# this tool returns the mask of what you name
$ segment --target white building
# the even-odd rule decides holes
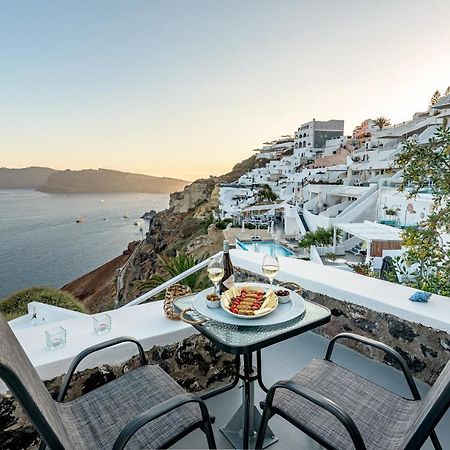
[[[294,149],[302,149],[304,150],[297,153],[304,157],[309,154],[313,153],[313,149],[324,147],[327,140],[344,135],[344,120],[336,120],[334,119],[326,121],[319,121],[314,119],[311,121],[300,125],[294,135]]]

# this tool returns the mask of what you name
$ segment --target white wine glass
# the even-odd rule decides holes
[[[222,256],[219,256],[212,259],[209,263],[207,269],[208,277],[213,283],[215,287],[215,294],[219,296],[218,287],[219,283],[222,279],[224,275],[224,271],[223,260]]]
[[[266,275],[270,282],[271,288],[273,291],[273,281],[279,271],[279,262],[277,257],[273,255],[267,255],[269,254],[265,255],[263,259],[262,270],[265,275]]]

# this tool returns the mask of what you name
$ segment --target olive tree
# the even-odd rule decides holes
[[[414,141],[407,142],[397,160],[398,165],[403,168],[403,179],[400,189],[406,192],[410,198],[416,197],[420,190],[431,185],[433,198],[432,208],[428,217],[415,228],[409,228],[403,231],[402,237],[407,250],[403,258],[403,262],[412,269],[412,278],[407,282],[414,287],[443,295],[450,295],[450,243],[444,242],[443,235],[450,232],[450,131],[445,121],[428,143],[421,144]]]

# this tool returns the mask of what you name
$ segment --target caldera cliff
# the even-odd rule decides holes
[[[159,256],[174,256],[178,252],[184,252],[200,258],[207,254],[215,253],[222,247],[223,232],[213,224],[212,212],[219,206],[219,184],[236,181],[240,176],[253,168],[257,162],[254,156],[234,166],[232,171],[222,176],[196,180],[181,191],[171,195],[169,208],[154,215],[149,222],[149,229],[143,241],[130,244],[124,254],[63,287],[66,291],[70,292],[82,301],[90,312],[94,313],[126,304],[147,290],[142,287],[142,283],[161,270]]]

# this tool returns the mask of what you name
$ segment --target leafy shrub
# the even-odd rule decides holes
[[[441,295],[450,296],[450,243],[444,242],[441,235],[450,231],[450,128],[447,128],[446,120],[428,142],[423,144],[412,140],[406,142],[403,151],[397,156],[397,164],[404,169],[403,180],[399,190],[406,191],[410,198],[416,197],[423,188],[433,187],[433,200],[431,212],[425,220],[416,228],[407,228],[402,231],[403,244],[408,248],[402,257],[405,265],[412,268],[406,279],[406,284],[417,289],[424,290]]]
[[[309,249],[311,245],[322,246],[329,246],[333,244],[333,227],[326,228],[318,227],[316,231],[312,232],[308,232],[300,239],[299,244],[300,248]],[[340,229],[336,229],[336,234],[337,240],[342,235],[342,231]]]
[[[154,274],[146,281],[141,283],[140,286],[141,292],[154,288],[174,277],[184,272],[199,263],[203,258],[199,260],[194,255],[188,255],[182,252],[177,252],[177,255],[172,257],[165,257],[159,256],[158,258],[161,268],[161,274]],[[202,290],[211,285],[206,274],[206,270],[201,270],[190,275],[180,282],[183,284],[190,287],[193,292]]]
[[[378,278],[377,274],[373,271],[371,265],[368,263],[362,263],[362,262],[357,264],[351,265],[351,266],[356,273],[367,276],[371,277]]]
[[[338,256],[334,253],[331,252],[324,255],[324,256],[327,260],[334,261],[332,262],[336,261],[337,257]]]
[[[234,221],[231,219],[223,219],[215,224],[217,228],[219,228],[221,230],[225,230],[229,223],[231,223]]]
[[[52,287],[33,287],[21,290],[12,294],[0,301],[0,312],[4,315],[7,320],[11,320],[26,314],[28,313],[27,305],[31,302],[35,301],[79,312],[86,312],[84,306],[71,294]]]

